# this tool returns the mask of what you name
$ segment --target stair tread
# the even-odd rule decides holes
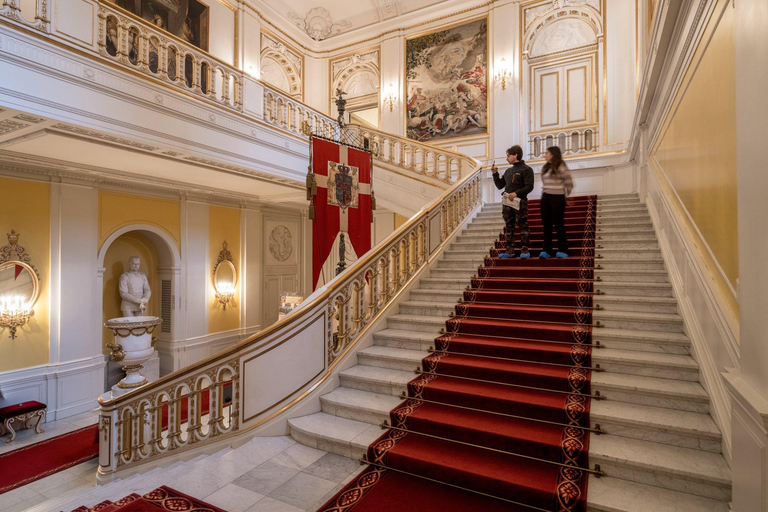
[[[609,421],[615,423],[641,425],[658,430],[682,431],[695,436],[718,440],[723,436],[709,414],[642,405],[634,403],[621,402],[608,400],[593,400],[591,405],[590,418],[593,423],[599,423],[603,421]],[[607,428],[608,434],[611,435],[610,428]]]
[[[352,406],[358,409],[378,412],[383,411],[387,412],[390,411],[402,403],[401,399],[395,396],[354,389],[345,387],[338,387],[329,393],[322,396],[320,400],[332,403]]]
[[[358,448],[366,448],[383,433],[379,426],[364,422],[343,418],[322,412],[318,412],[310,415],[289,419],[288,423],[292,427],[324,439],[345,443]]]
[[[593,350],[592,357],[595,362],[606,361],[610,361],[626,363],[645,364],[651,364],[659,366],[665,366],[696,370],[700,367],[690,355],[656,353],[654,352],[646,352],[606,348],[602,348],[598,350]]]
[[[730,470],[722,454],[628,438],[608,435],[590,436],[589,454],[591,462],[600,462],[600,460],[629,462],[635,466],[653,470],[657,472],[660,470],[713,484],[728,486],[731,480]]]
[[[681,333],[658,331],[650,331],[631,329],[626,329],[610,328],[606,327],[597,329],[593,331],[593,338],[619,338],[630,339],[639,338],[664,342],[676,342],[687,345],[690,344],[690,340],[685,334]]]
[[[682,323],[683,319],[679,315],[670,313],[641,312],[625,311],[611,311],[601,310],[595,312],[595,319],[618,319],[641,320],[652,320],[662,322],[669,322]]]
[[[640,391],[661,396],[677,398],[682,397],[686,399],[705,403],[709,403],[709,397],[705,389],[697,382],[683,381],[645,376],[620,374],[608,372],[598,372],[592,374],[592,385],[602,389],[610,389]]]
[[[727,502],[693,495],[611,477],[597,478],[590,476],[589,481],[589,491],[587,495],[588,509],[603,512],[698,512],[729,512],[729,506]]]

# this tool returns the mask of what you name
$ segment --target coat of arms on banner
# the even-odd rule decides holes
[[[343,209],[359,207],[359,181],[358,168],[341,163],[328,161],[328,204],[337,206]]]

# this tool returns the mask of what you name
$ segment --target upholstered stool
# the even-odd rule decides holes
[[[44,431],[40,426],[45,419],[47,406],[43,403],[35,401],[29,401],[1,408],[0,409],[0,436],[10,432],[11,437],[5,442],[9,443],[15,439],[16,433],[13,428],[13,423],[23,423],[28,428],[32,427],[31,422],[36,418],[38,419],[34,425],[36,433],[43,433]]]

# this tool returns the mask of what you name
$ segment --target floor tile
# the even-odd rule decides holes
[[[264,495],[257,493],[234,484],[229,484],[203,499],[205,502],[223,509],[229,512],[243,512],[252,506],[260,500],[264,498]]]
[[[304,472],[327,480],[339,483],[345,480],[351,474],[361,467],[360,463],[356,460],[330,453],[327,453],[304,470]]]
[[[280,453],[271,459],[271,461],[285,466],[291,468],[299,470],[303,470],[314,463],[326,454],[326,452],[312,448],[299,444],[295,444]]]
[[[305,510],[269,497],[266,497],[245,511],[248,512],[305,512]]]
[[[235,484],[255,492],[266,495],[270,493],[298,474],[298,470],[290,468],[271,462],[266,462],[235,480]]]
[[[285,502],[302,509],[308,509],[335,487],[335,483],[315,476],[304,473],[300,473],[295,476],[269,494],[270,497]]]

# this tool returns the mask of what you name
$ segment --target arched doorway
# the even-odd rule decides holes
[[[182,280],[180,279],[181,269],[180,255],[175,241],[171,235],[160,228],[148,225],[130,225],[117,230],[106,239],[98,255],[99,283],[102,290],[101,302],[102,322],[117,316],[122,316],[118,287],[119,277],[127,268],[128,259],[132,256],[141,257],[141,271],[146,274],[153,293],[148,304],[147,314],[161,317],[163,322],[156,334],[158,338],[157,350],[160,358],[160,375],[164,375],[177,369],[174,353],[171,348],[179,332],[178,326],[182,325],[180,301]],[[109,352],[105,345],[112,339],[111,332],[104,327],[102,335],[102,343],[105,353]]]

